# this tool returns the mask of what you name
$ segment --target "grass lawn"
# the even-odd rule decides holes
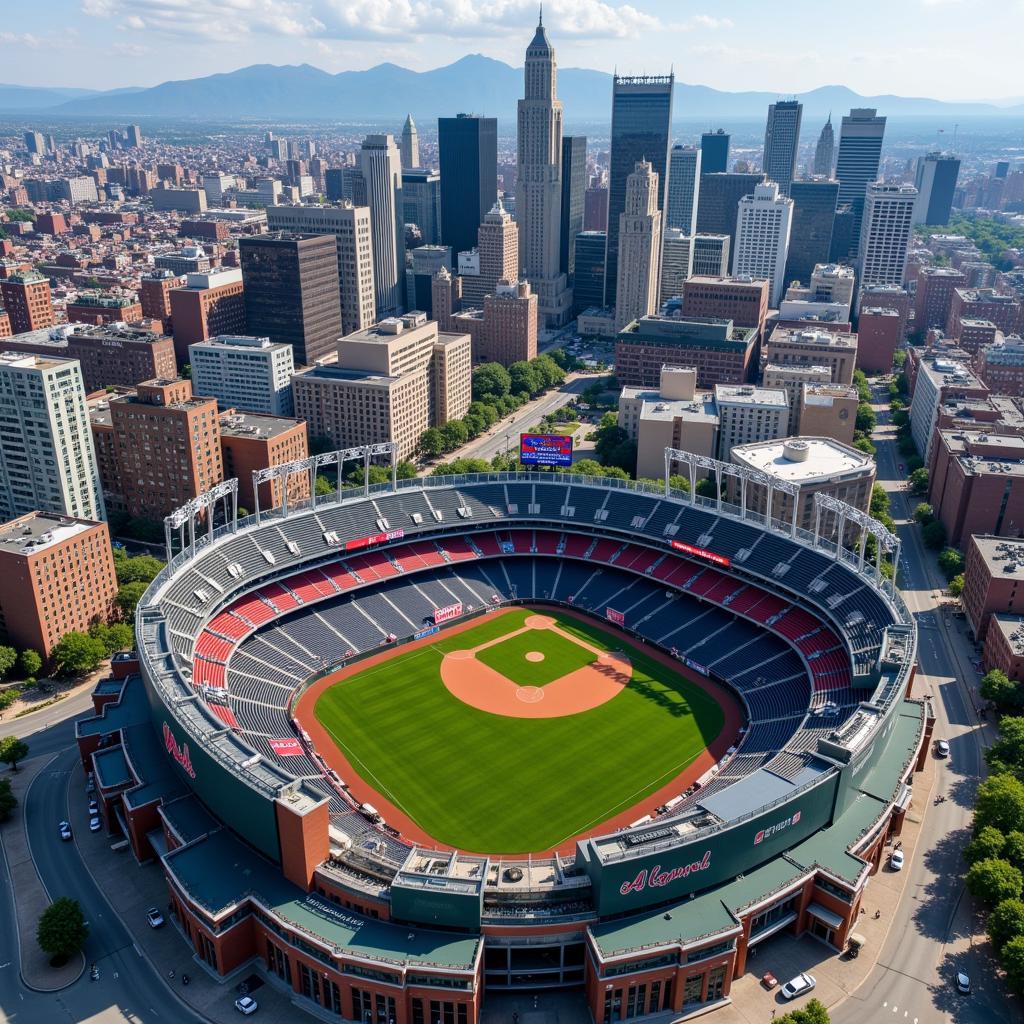
[[[441,633],[436,643],[395,657],[330,687],[317,701],[315,714],[362,776],[436,840],[470,852],[521,853],[551,848],[625,810],[678,774],[720,733],[724,720],[721,708],[709,695],[616,633],[548,611],[565,630],[603,649],[626,649],[633,662],[633,680],[619,695],[598,708],[561,719],[516,719],[479,711],[452,697],[440,680],[439,667],[444,652],[474,647],[522,627],[531,610],[517,609],[501,615],[484,617],[476,627],[450,636]]]
[[[551,631],[532,629],[476,653],[476,658],[521,686],[542,686],[589,664],[596,660],[594,653]],[[544,654],[544,660],[539,662],[527,661],[526,656],[530,651]]]

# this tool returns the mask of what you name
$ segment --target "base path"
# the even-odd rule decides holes
[[[313,741],[316,751],[345,782],[353,799],[358,803],[368,802],[378,809],[390,827],[397,829],[404,840],[441,850],[451,850],[455,848],[439,842],[423,830],[413,819],[362,778],[316,717],[315,706],[320,696],[337,683],[406,652],[438,642],[437,633],[421,640],[386,650],[318,679],[300,694],[293,711],[294,716]],[[744,722],[744,715],[737,697],[730,689],[699,675],[669,656],[633,637],[628,644],[638,648],[712,697],[723,710],[724,722],[721,732],[685,769],[658,789],[627,809],[587,829],[551,850],[534,852],[534,856],[575,853],[577,839],[617,831],[680,794],[718,762],[737,741]],[[475,618],[444,628],[443,635],[451,636],[479,626],[481,619]],[[596,618],[563,607],[558,613],[593,626]],[[518,713],[519,717],[542,717],[529,715],[528,699],[519,698]],[[614,626],[602,621],[600,627],[613,636],[618,633]],[[550,616],[538,615],[529,617],[528,622],[538,619],[554,624]],[[508,608],[489,614],[488,618],[514,611]],[[494,858],[506,856],[499,851],[486,851]],[[509,859],[524,860],[524,854],[509,854]],[[472,652],[462,652],[465,659],[473,659]],[[474,660],[462,661],[473,666],[482,665]],[[546,696],[535,704],[544,705]],[[521,687],[525,691],[541,688]],[[546,692],[554,684],[542,688]]]

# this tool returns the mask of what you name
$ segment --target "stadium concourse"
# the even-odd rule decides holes
[[[271,983],[290,988],[298,1002],[348,1019],[399,1024],[475,1024],[488,992],[562,987],[578,991],[596,1022],[705,1010],[725,1002],[753,947],[780,932],[818,936],[823,957],[843,948],[887,841],[901,830],[934,721],[927,702],[912,695],[917,633],[894,585],[863,558],[869,532],[881,551],[894,548],[885,529],[836,502],[819,503],[814,534],[758,516],[746,505],[748,482],[738,507],[647,485],[546,473],[398,480],[236,520],[233,480],[168,518],[168,548],[177,530],[181,548],[138,605],[135,654],[121,658],[94,696],[96,716],[77,725],[82,762],[95,776],[106,825],[127,838],[138,860],[161,860],[174,917],[199,958],[221,977],[255,961]],[[443,645],[448,624],[487,621],[516,604],[557,616],[566,608],[621,636],[633,659],[652,648],[690,676],[732,691],[746,720],[724,753],[689,784],[623,828],[608,823],[577,835],[570,853],[515,857],[438,848],[360,798],[366,779],[342,776],[294,716],[296,703],[317,680],[430,637]],[[327,461],[370,460],[376,449],[316,456],[279,470],[315,474]],[[633,681],[583,718],[617,706],[637,686]],[[694,473],[697,458],[671,451],[665,469],[681,460]],[[450,816],[459,810],[435,792],[430,799]],[[224,505],[224,526],[214,529],[214,512]],[[701,460],[718,478],[729,469]],[[427,808],[406,808],[416,822]]]

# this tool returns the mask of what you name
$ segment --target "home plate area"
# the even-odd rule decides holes
[[[440,669],[442,681],[450,693],[465,704],[488,713],[518,718],[556,718],[572,715],[598,707],[618,695],[632,678],[632,663],[625,653],[605,651],[564,630],[549,616],[533,614],[526,618],[524,626],[474,648],[449,652],[443,658]]]

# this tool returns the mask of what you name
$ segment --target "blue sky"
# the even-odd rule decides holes
[[[1024,48],[1024,0],[790,0],[780,3],[742,0],[547,0],[544,19],[561,65],[638,73],[674,67],[678,80],[726,89],[760,89],[784,94],[830,84],[845,84],[861,93],[929,96],[942,99],[988,99],[1022,95],[1017,79]],[[386,60],[423,71],[475,51],[519,65],[536,16],[535,0],[46,0],[33,4],[8,2],[0,29],[0,79],[6,83],[111,88],[195,77],[256,63],[313,64],[331,72],[365,68]]]

